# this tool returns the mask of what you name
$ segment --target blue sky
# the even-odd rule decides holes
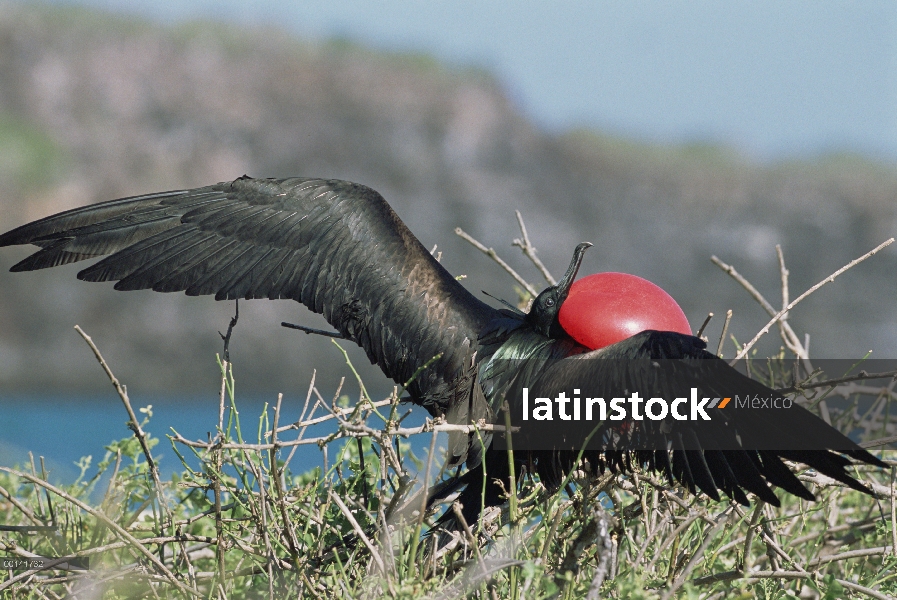
[[[309,0],[301,2],[282,0],[79,0],[83,4],[148,15],[167,21],[210,17],[235,23],[275,23],[304,37],[321,38],[340,36],[383,49],[425,51],[450,64],[482,66],[496,73],[518,106],[547,130],[559,131],[583,125],[659,143],[705,141],[728,144],[749,156],[763,160],[840,151],[855,151],[897,162],[897,3],[882,1],[847,2],[775,1],[770,0],[722,2],[695,0],[605,2],[578,0],[559,2],[529,1]]]

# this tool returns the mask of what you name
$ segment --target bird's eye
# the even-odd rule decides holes
[[[546,305],[549,307],[550,307],[554,306],[555,302],[556,301],[552,298],[548,298],[546,301]]]

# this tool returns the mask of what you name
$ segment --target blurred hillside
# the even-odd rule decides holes
[[[736,311],[731,331],[743,342],[768,320],[764,312],[732,281],[708,261],[711,253],[736,266],[776,305],[781,301],[774,244],[781,243],[791,272],[792,296],[897,232],[897,169],[845,155],[777,165],[754,165],[721,148],[698,146],[667,148],[642,145],[584,131],[553,138],[539,131],[511,103],[497,80],[481,70],[452,70],[424,56],[375,53],[343,41],[311,45],[275,29],[240,30],[226,25],[196,24],[171,28],[79,9],[0,4],[0,230],[58,211],[114,197],[209,184],[247,174],[257,177],[316,176],[353,180],[378,189],[428,248],[437,243],[450,272],[468,275],[468,288],[515,299],[509,277],[453,235],[457,225],[497,249],[538,286],[536,274],[509,244],[518,235],[513,209],[523,212],[532,238],[548,268],[561,273],[577,241],[593,241],[583,272],[623,270],[654,280],[678,299],[695,328],[708,312]],[[9,275],[8,268],[27,254],[25,248],[0,251],[0,394],[21,390],[48,392],[104,389],[108,384],[72,327],[76,322],[95,338],[118,375],[130,388],[149,392],[215,390],[217,375],[214,359],[233,304],[147,292],[116,293],[107,285],[77,282],[78,265],[32,274]],[[811,354],[824,357],[897,356],[896,252],[890,248],[811,297],[791,315],[796,331],[811,333]],[[331,342],[280,328],[282,319],[324,328],[328,325],[294,302],[244,302],[232,347],[239,385],[244,391],[303,393],[313,367],[329,386],[346,370]],[[373,389],[387,389],[371,368],[362,370]],[[717,337],[723,321],[718,317],[707,331]],[[351,356],[358,366],[368,362],[353,346]],[[779,348],[771,336],[761,353]]]

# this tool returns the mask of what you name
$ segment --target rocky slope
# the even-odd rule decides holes
[[[536,283],[536,274],[509,245],[517,233],[513,210],[520,209],[547,266],[561,272],[578,240],[596,242],[583,269],[629,271],[654,280],[678,299],[696,328],[708,311],[736,310],[732,332],[743,341],[767,321],[766,315],[708,259],[715,253],[751,278],[775,305],[780,301],[774,244],[782,243],[791,273],[792,296],[897,232],[897,169],[848,156],[777,165],[753,165],[721,149],[703,147],[657,148],[583,131],[554,137],[537,130],[504,94],[501,84],[482,70],[451,70],[425,57],[376,53],[344,43],[311,44],[274,29],[242,30],[235,26],[192,24],[173,28],[82,10],[0,3],[0,227],[4,230],[55,211],[114,197],[207,184],[247,174],[258,177],[310,175],[356,180],[380,191],[427,246],[438,244],[450,272],[467,274],[470,288],[514,298],[510,279],[452,234],[458,225],[501,252]],[[6,272],[26,251],[6,248],[0,256],[0,394],[28,389],[42,392],[103,389],[107,384],[71,325],[78,323],[96,338],[122,380],[146,392],[215,390],[217,331],[225,329],[233,304],[142,292],[125,294],[74,280],[78,267],[14,276]],[[874,348],[878,357],[897,356],[896,251],[890,250],[852,271],[793,312],[794,328],[812,335],[811,353],[829,357],[852,357]],[[244,302],[233,348],[241,390],[302,392],[315,366],[328,386],[347,371],[332,343],[279,328],[280,320],[327,326],[294,302]],[[378,390],[387,382],[364,369]],[[362,353],[352,351],[353,361],[367,365]],[[717,319],[709,334],[717,335],[723,322]],[[772,338],[763,351],[779,347]]]

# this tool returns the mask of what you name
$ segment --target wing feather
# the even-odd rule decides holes
[[[215,294],[216,299],[251,298],[291,298],[322,314],[336,329],[363,347],[370,359],[395,381],[402,384],[436,355],[442,356],[408,388],[412,398],[441,415],[456,396],[468,393],[474,346],[481,331],[498,313],[472,296],[429,254],[376,191],[345,181],[298,178],[259,180],[246,177],[202,188],[136,196],[71,210],[20,227],[0,236],[0,246],[31,243],[41,249],[12,268],[16,271],[36,270],[108,255],[78,274],[85,281],[116,281],[116,290],[152,289],[165,292],[184,291],[189,295]]]
[[[630,421],[623,430],[611,420],[603,425],[605,447],[594,449],[609,465],[626,466],[620,455],[628,447],[664,472],[667,461],[658,457],[658,445],[668,450],[671,475],[693,491],[699,489],[715,499],[717,489],[739,502],[747,504],[746,490],[772,504],[779,504],[768,484],[776,485],[802,498],[812,499],[812,495],[780,459],[799,461],[856,490],[870,491],[844,470],[852,463],[848,457],[881,467],[881,461],[806,409],[794,403],[791,408],[772,416],[768,410],[737,409],[713,410],[711,421],[676,421],[670,418],[662,421]],[[591,395],[607,398],[626,397],[637,390],[648,399],[650,392],[671,400],[694,386],[701,397],[772,396],[774,392],[759,382],[750,379],[705,350],[705,344],[697,338],[670,332],[646,331],[612,346],[546,363],[528,383],[530,397],[555,397],[560,390],[587,389]],[[623,439],[625,443],[615,442],[611,453],[606,452],[608,439]],[[555,452],[578,451],[557,444]],[[523,397],[512,388],[511,398]]]
[[[85,281],[97,282],[121,280],[131,275],[142,268],[150,260],[166,253],[170,249],[190,239],[195,233],[195,229],[190,227],[183,228],[174,226],[145,238],[115,253],[78,273],[78,278]]]
[[[200,238],[191,249],[190,256],[183,260],[175,267],[174,265],[152,284],[152,290],[162,292],[174,292],[184,290],[190,281],[196,280],[199,271],[204,269],[211,258],[223,250],[222,240],[216,234],[207,234],[204,238]]]

